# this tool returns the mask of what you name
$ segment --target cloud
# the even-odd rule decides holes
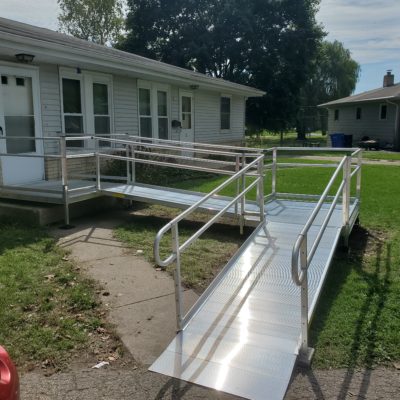
[[[350,49],[354,58],[361,64],[379,63],[395,61],[400,63],[400,31],[399,27],[400,15],[400,7],[399,0],[322,0],[318,17],[319,21],[324,25],[325,29],[328,33],[328,39],[332,40],[336,39],[344,43],[346,47]]]

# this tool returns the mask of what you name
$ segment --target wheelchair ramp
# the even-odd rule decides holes
[[[261,223],[200,299],[193,316],[160,357],[155,361],[150,370],[200,385],[251,399],[282,399],[287,389],[300,346],[300,288],[293,283],[291,276],[291,257],[293,244],[315,204],[291,201],[275,201],[267,204],[267,222]],[[341,232],[341,210],[339,206],[334,212],[309,268],[309,318],[311,318]],[[309,234],[311,244],[318,232],[321,223],[327,210],[323,208]]]
[[[109,196],[144,202],[185,209],[191,206],[203,198],[207,194],[199,192],[178,189],[166,187],[142,184],[119,184],[103,183],[101,193]],[[216,195],[206,201],[199,209],[204,211],[217,212],[223,209],[233,198]],[[246,211],[255,212],[259,209],[255,202],[246,202]],[[228,212],[228,214],[234,214],[234,206]]]

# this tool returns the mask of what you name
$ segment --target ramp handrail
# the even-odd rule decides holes
[[[260,222],[264,219],[264,189],[263,182],[264,178],[263,169],[263,165],[264,155],[260,155],[253,161],[245,166],[236,173],[206,195],[200,200],[184,211],[160,229],[156,236],[154,243],[154,257],[157,264],[165,267],[176,261],[176,267],[174,276],[175,280],[175,294],[176,306],[177,326],[178,330],[181,330],[185,319],[182,315],[181,283],[180,266],[180,254],[196,240],[213,224],[233,206],[237,204],[240,200],[244,199],[247,193],[257,185],[257,196],[259,208]],[[198,230],[193,234],[182,244],[179,243],[179,234],[178,223],[194,212],[208,200],[217,194],[226,187],[239,179],[241,179],[244,184],[241,191],[222,209],[216,214]],[[172,253],[162,261],[160,254],[160,243],[163,237],[169,230],[172,234]],[[246,188],[246,183],[245,179],[248,172],[257,167],[257,177]],[[244,218],[245,209],[244,204],[246,203],[242,201],[240,211],[240,218]],[[239,213],[238,207],[235,207],[235,212]]]
[[[343,157],[330,179],[311,214],[298,236],[293,246],[291,262],[291,271],[292,279],[296,285],[301,287],[301,325],[302,331],[301,344],[299,356],[301,362],[309,364],[314,350],[308,346],[308,318],[309,314],[308,299],[308,269],[333,213],[339,201],[340,197],[342,198],[342,212],[344,235],[347,244],[349,232],[350,201],[351,181],[352,177],[357,174],[357,201],[359,197],[361,173],[361,161],[362,149],[357,149],[349,155]],[[343,177],[335,194],[319,230],[309,250],[307,241],[308,233],[315,220],[329,196],[328,195],[341,171],[343,173]],[[351,163],[353,155],[358,157],[358,164],[353,173]],[[299,259],[300,261],[300,273],[299,270]]]

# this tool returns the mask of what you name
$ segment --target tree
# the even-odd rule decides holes
[[[297,128],[302,139],[308,126],[313,125],[320,117],[320,112],[316,107],[317,105],[340,98],[349,96],[354,90],[359,77],[360,67],[358,63],[352,59],[350,51],[344,47],[342,43],[338,41],[330,42],[326,40],[320,43],[310,76],[303,88],[301,94],[302,101],[299,111]]]
[[[76,37],[100,44],[112,43],[118,40],[124,23],[121,0],[58,0],[61,12],[58,18],[61,31],[72,35]]]
[[[300,88],[304,86],[314,59],[318,44],[323,36],[322,28],[316,23],[315,16],[319,0],[282,0],[278,1],[264,0],[177,0],[128,0],[127,36],[118,46],[124,50],[218,77],[260,88],[268,93],[261,99],[251,99],[248,103],[248,122],[255,128],[293,126],[298,105]]]

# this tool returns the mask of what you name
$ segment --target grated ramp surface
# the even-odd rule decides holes
[[[149,370],[250,399],[282,399],[285,394],[297,356],[300,343],[300,288],[293,283],[291,277],[291,254],[293,244],[315,204],[289,201],[277,201],[267,204],[267,221],[259,226],[241,249],[223,271],[224,276],[208,297],[199,299],[202,303],[198,311]],[[317,250],[309,269],[309,289],[310,317],[314,309],[341,231],[341,210],[336,210]],[[317,234],[325,211],[309,232],[309,247]]]

